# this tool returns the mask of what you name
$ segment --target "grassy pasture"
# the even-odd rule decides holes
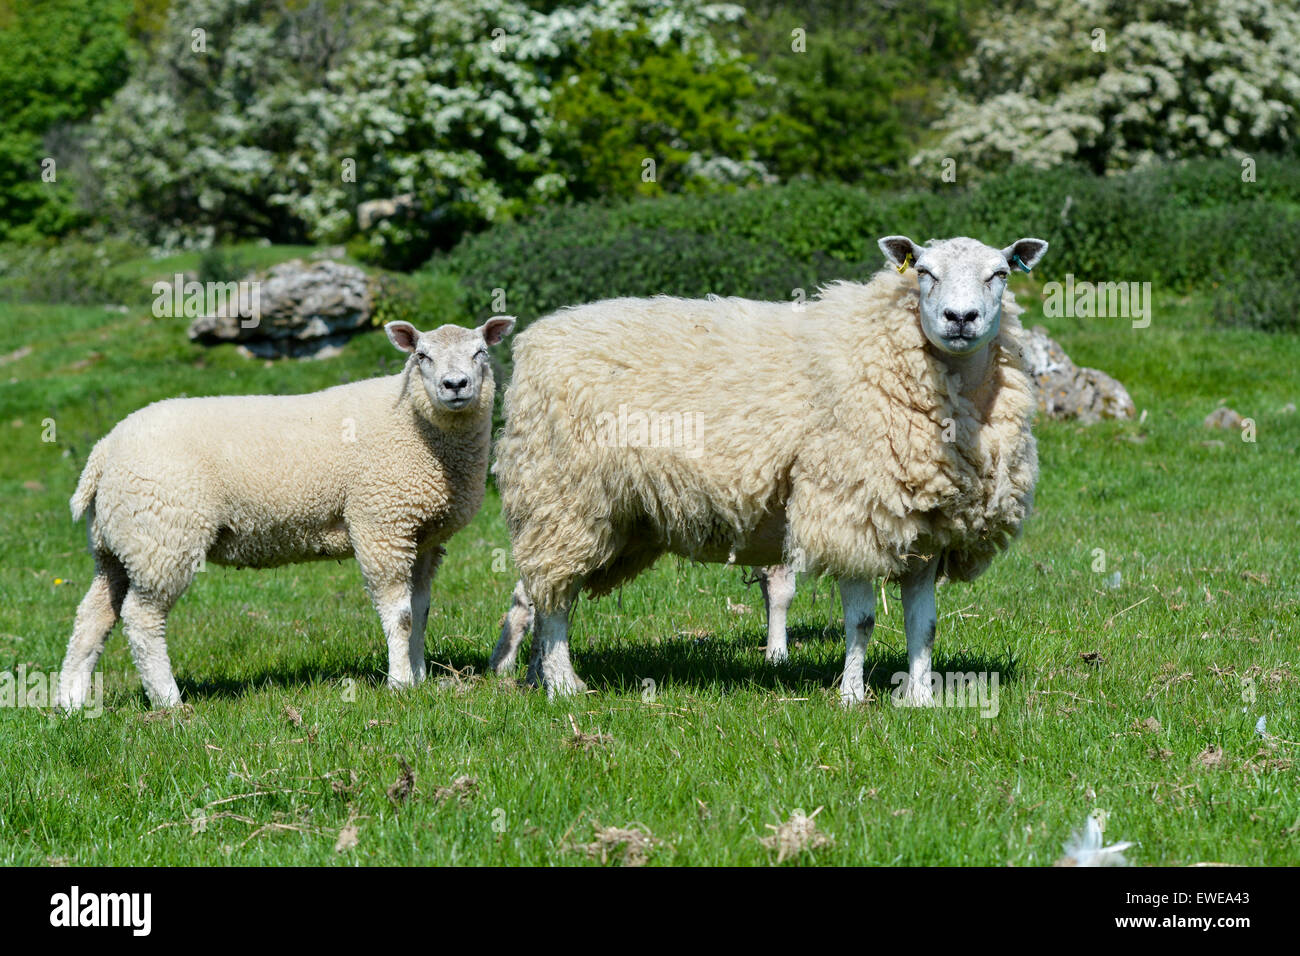
[[[1107,839],[1137,841],[1129,856],[1137,864],[1300,863],[1300,664],[1300,416],[1282,408],[1300,400],[1300,338],[1210,328],[1206,300],[1158,298],[1151,328],[1133,330],[1125,319],[1043,320],[1035,305],[1025,320],[1045,323],[1078,363],[1103,368],[1127,384],[1145,421],[1092,426],[1039,422],[1042,473],[1036,515],[1013,550],[977,582],[941,589],[936,669],[998,673],[998,715],[969,708],[898,709],[889,702],[890,676],[905,667],[900,604],[891,592],[867,660],[876,699],[846,712],[833,694],[843,652],[837,597],[828,581],[803,581],[791,612],[792,660],[778,669],[764,665],[761,597],[736,570],[665,560],[614,598],[580,605],[573,630],[575,665],[595,693],[563,704],[482,675],[514,578],[496,497],[454,542],[435,585],[427,646],[434,679],[402,695],[383,687],[383,639],[353,563],[321,563],[260,572],[209,568],[170,616],[170,652],[187,706],[173,713],[150,712],[119,629],[104,655],[105,713],[65,720],[48,709],[0,706],[0,862],[27,864],[563,864],[601,861],[592,844],[599,828],[635,826],[652,835],[650,864],[764,864],[778,856],[760,841],[799,807],[834,841],[793,858],[808,864],[1049,864],[1093,809],[1107,811]],[[269,364],[187,344],[182,321],[88,306],[0,305],[0,672],[57,670],[92,565],[66,505],[90,445],[131,409],[170,395],[305,391],[397,369],[397,354],[379,334],[364,336],[333,361]],[[1201,425],[1220,400],[1256,421],[1256,442]],[[415,776],[402,797],[403,761]],[[1040,301],[1025,278],[1022,300]]]

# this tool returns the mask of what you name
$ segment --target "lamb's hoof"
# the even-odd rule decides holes
[[[775,665],[787,662],[789,658],[788,650],[784,647],[776,648],[769,646],[765,653],[765,659],[767,663]]]
[[[69,686],[60,686],[57,692],[56,701],[56,707],[67,714],[71,714],[84,708],[87,688],[79,687],[74,684]]]
[[[516,654],[512,653],[498,658],[495,654],[489,661],[489,669],[498,676],[505,677],[512,675],[515,669],[517,658]]]
[[[866,697],[864,683],[860,680],[857,682],[847,682],[841,685],[840,700],[841,706],[848,708],[855,706],[865,701]]]

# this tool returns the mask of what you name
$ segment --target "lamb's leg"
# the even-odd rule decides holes
[[[75,710],[84,706],[91,684],[92,674],[105,645],[109,633],[119,618],[128,585],[125,570],[115,556],[106,552],[95,555],[96,569],[91,585],[78,608],[72,636],[69,642],[60,674],[57,705],[66,710]]]
[[[388,651],[387,686],[396,689],[411,687],[417,683],[414,666],[415,652],[412,637],[415,620],[415,575],[419,558],[411,540],[409,552],[404,554],[388,542],[364,540],[353,543],[366,588],[382,624]],[[423,663],[422,631],[418,659]]]
[[[932,705],[931,672],[932,651],[937,623],[935,595],[935,580],[938,561],[931,559],[924,567],[902,579],[902,598],[908,657],[908,682],[902,699],[906,703],[920,705]]]
[[[875,594],[873,581],[859,579],[841,579],[839,582],[845,621],[846,643],[846,655],[841,687],[841,702],[847,706],[865,700],[864,666],[866,649],[871,639],[874,624]]]
[[[490,668],[498,675],[507,676],[513,672],[519,648],[524,637],[533,626],[534,610],[521,579],[516,585],[512,595],[512,602],[503,622],[499,639],[492,653],[489,663]],[[540,642],[534,641],[535,649]]]
[[[768,662],[775,663],[786,660],[788,656],[787,643],[787,613],[795,594],[796,578],[795,572],[787,565],[777,565],[762,569],[757,573],[765,604],[768,636],[765,657]]]
[[[529,667],[530,678],[540,681],[550,699],[571,696],[586,692],[586,686],[576,674],[570,660],[568,642],[569,613],[572,606],[571,601],[552,613],[538,613],[536,617],[533,660]]]
[[[121,616],[133,658],[152,706],[164,708],[174,707],[180,703],[181,696],[173,675],[165,641],[165,623],[173,601],[130,586],[121,606]]]
[[[425,646],[426,629],[431,597],[431,581],[444,552],[440,546],[428,550],[417,558],[412,571],[411,614],[412,619],[408,649],[412,678],[415,684],[422,682],[426,675]]]

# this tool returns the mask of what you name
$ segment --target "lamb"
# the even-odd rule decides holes
[[[764,602],[768,637],[764,658],[770,663],[777,663],[788,659],[786,621],[787,613],[795,593],[796,576],[794,570],[784,565],[752,569],[755,580],[759,583]],[[502,621],[500,636],[490,658],[489,667],[500,676],[508,676],[514,670],[519,647],[525,635],[532,631],[535,619],[535,609],[521,580],[517,583],[512,595],[511,605]],[[536,675],[533,671],[534,658],[530,663],[529,680],[536,683]]]
[[[846,658],[839,692],[845,704],[864,700],[864,652],[874,627],[875,579],[892,577],[901,583],[908,661],[903,700],[930,703],[937,579],[972,580],[1016,537],[1032,506],[1038,467],[1031,422],[1037,402],[1021,351],[1025,336],[1007,280],[1011,268],[1031,269],[1048,249],[1045,241],[1026,237],[1000,250],[965,237],[919,244],[902,235],[878,240],[889,265],[865,283],[834,282],[801,308],[739,299],[616,299],[563,310],[537,322],[519,337],[495,468],[517,568],[537,615],[536,679],[552,698],[582,691],[568,654],[569,613],[580,592],[604,595],[669,552],[699,560],[757,566],[783,564],[837,577],[845,614]],[[608,418],[628,408],[659,421],[694,420],[697,440],[688,449],[665,440],[611,441]]]
[[[70,504],[74,521],[84,516],[96,573],[80,605],[60,677],[58,703],[67,710],[83,707],[94,668],[111,629],[120,616],[148,697],[154,706],[169,707],[181,702],[164,639],[166,616],[204,562],[256,568],[355,555],[381,622],[389,650],[388,683],[395,688],[416,684],[425,677],[424,640],[432,577],[444,553],[443,544],[476,514],[484,498],[495,388],[487,351],[513,330],[513,317],[494,317],[475,330],[449,325],[424,333],[405,321],[385,325],[391,343],[409,355],[401,372],[302,395],[187,398],[156,402],[126,417],[93,448]]]

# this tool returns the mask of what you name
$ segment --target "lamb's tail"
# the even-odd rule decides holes
[[[75,491],[70,501],[73,522],[79,521],[89,506],[93,503],[103,471],[105,454],[101,443],[97,443],[90,454]]]

